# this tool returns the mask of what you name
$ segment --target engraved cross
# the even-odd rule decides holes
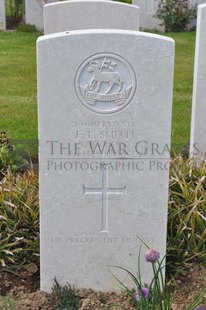
[[[109,188],[108,185],[108,170],[104,168],[102,170],[102,186],[99,188],[95,188],[85,187],[83,184],[83,195],[90,194],[100,194],[102,199],[101,198],[102,215],[101,228],[100,232],[108,232],[108,195],[113,194],[125,194],[126,192],[126,184],[124,187],[118,188]]]

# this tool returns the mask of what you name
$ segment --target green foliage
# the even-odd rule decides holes
[[[167,253],[167,264],[169,273],[177,273],[184,272],[185,269],[189,267],[192,262],[197,261],[206,264],[206,164],[202,163],[198,168],[192,160],[186,160],[179,156],[174,159],[171,163],[170,178],[170,191],[168,211],[168,230]]]
[[[156,29],[152,29],[144,28],[140,27],[140,31],[144,32],[157,34],[162,35],[162,31],[161,33],[160,31]]]
[[[80,307],[80,298],[77,291],[76,292],[75,288],[68,284],[63,287],[60,286],[56,279],[55,278],[55,283],[52,289],[51,299],[51,303],[53,306],[53,310],[62,310],[66,309],[71,310],[78,310]]]
[[[138,276],[136,276],[126,269],[118,266],[109,266],[114,267],[119,269],[125,271],[129,277],[130,277],[134,284],[134,289],[131,290],[112,273],[116,280],[120,283],[123,288],[131,298],[131,302],[135,309],[142,310],[150,310],[150,309],[154,310],[158,309],[159,310],[168,310],[171,308],[172,298],[171,298],[167,287],[164,282],[164,275],[163,277],[164,269],[164,257],[161,261],[157,260],[152,263],[146,263],[152,265],[147,268],[152,268],[153,274],[153,278],[148,286],[143,283],[141,276],[140,263],[140,257],[141,247],[140,247],[138,263]],[[144,290],[146,290],[147,294],[144,293]],[[128,309],[121,307],[126,310]]]
[[[37,31],[36,27],[33,25],[21,23],[21,24],[18,25],[16,29],[17,32],[21,32],[32,33],[36,33]]]
[[[196,6],[189,8],[188,0],[160,0],[159,4],[158,5],[158,9],[155,16],[159,19],[163,21],[161,25],[165,25],[165,31],[168,32],[178,32],[187,31],[189,23],[196,18],[197,13],[197,9]]]
[[[36,82],[36,51],[35,44],[39,33],[30,33],[12,31],[8,32],[0,32],[0,72],[4,73],[0,75],[0,105],[1,109],[0,116],[0,131],[4,129],[13,140],[20,140],[24,141],[24,148],[32,157],[37,157],[38,151],[37,128],[37,115]]]
[[[23,17],[24,13],[24,0],[6,0],[6,10],[7,24],[8,28],[13,28],[17,26],[20,22],[22,22]]]
[[[39,212],[38,189],[38,175],[33,172],[29,172],[22,174],[13,175],[8,172],[0,183],[0,260],[0,264],[3,266],[11,264],[19,265],[31,262],[39,264]]]
[[[113,1],[125,3],[128,4],[132,4],[132,0],[115,0]]]
[[[10,294],[4,297],[0,296],[0,309],[3,310],[15,310],[16,308],[16,303],[12,297],[12,295]]]
[[[134,288],[132,289],[129,288],[112,273],[114,277],[127,293],[130,298],[131,296],[131,303],[135,309],[140,310],[171,310],[172,302],[174,297],[169,293],[169,289],[167,285],[164,280],[164,256],[161,260],[158,258],[154,258],[153,253],[159,254],[155,249],[149,249],[147,245],[143,242],[148,249],[147,253],[145,255],[147,261],[146,264],[151,264],[147,268],[152,268],[153,276],[150,284],[143,284],[141,276],[140,262],[141,246],[140,248],[138,260],[138,276],[135,275],[128,270],[124,268],[117,266],[109,266],[114,267],[124,271],[133,282]],[[186,310],[194,310],[194,306],[195,307],[206,300],[206,289],[204,289],[196,296],[191,304],[187,306]],[[120,308],[127,310],[127,309],[123,307]],[[112,306],[117,306],[119,305],[110,305]],[[149,261],[147,259],[149,256]]]
[[[11,145],[8,137],[7,136],[6,132],[2,131],[4,132],[0,132],[0,179],[1,177],[3,172],[7,170],[8,168],[13,172],[20,171],[26,167],[28,163],[26,159],[22,158],[15,149],[14,146]]]

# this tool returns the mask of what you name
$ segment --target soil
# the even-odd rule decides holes
[[[40,279],[38,269],[34,263],[26,266],[18,272],[9,272],[4,269],[0,269],[0,293],[3,297],[9,293],[12,293],[13,297],[17,302],[17,310],[52,310],[51,295],[39,290]],[[194,265],[185,275],[177,279],[171,287],[171,292],[176,293],[173,301],[172,310],[185,310],[187,305],[191,303],[193,299],[202,289],[206,288],[206,268],[199,265]],[[92,291],[93,290],[80,289],[79,294],[81,298],[81,305],[80,310],[92,310],[105,309],[116,310],[122,308],[115,306],[111,307],[111,305],[120,305],[128,310],[135,310],[135,308],[131,306],[129,299],[125,293],[121,291],[104,293]],[[206,307],[206,303],[202,306]]]

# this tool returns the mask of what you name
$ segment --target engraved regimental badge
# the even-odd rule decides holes
[[[97,54],[84,61],[78,70],[75,79],[75,87],[77,96],[83,105],[92,111],[103,114],[107,114],[114,113],[123,109],[129,104],[136,90],[136,80],[134,72],[129,63],[124,59],[118,55],[107,53],[103,53],[101,54]]]

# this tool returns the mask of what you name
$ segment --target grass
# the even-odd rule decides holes
[[[16,303],[12,297],[12,295],[10,294],[4,297],[0,295],[0,309],[5,310],[15,310],[16,308]]]
[[[36,59],[35,44],[38,34],[18,32],[0,32],[0,108],[0,131],[4,129],[13,140],[28,140],[37,142],[37,107],[36,84]],[[34,147],[30,145],[28,148],[33,154],[37,155],[37,143]]]
[[[74,287],[72,287],[68,284],[63,287],[59,285],[59,284],[55,278],[54,281],[54,285],[52,289],[51,299],[52,309],[55,310],[65,309],[74,310],[80,309],[80,301],[81,299],[78,292]]]
[[[39,33],[9,32],[0,32],[0,108],[0,130],[6,130],[11,140],[28,140],[23,147],[30,151],[33,157],[37,157],[37,118],[36,75],[36,67],[35,44]],[[194,52],[195,32],[186,33],[166,34],[175,40],[176,44],[175,72],[172,129],[172,145],[175,149],[178,146],[186,147],[189,139],[191,112],[192,90],[193,72]]]
[[[190,135],[191,110],[192,102],[193,77],[194,59],[195,37],[195,32],[191,32],[187,33],[183,33],[169,34],[175,41],[176,45],[175,66],[174,85],[173,108],[172,129],[172,145],[175,149],[178,146],[183,147],[187,147],[188,142]]]

